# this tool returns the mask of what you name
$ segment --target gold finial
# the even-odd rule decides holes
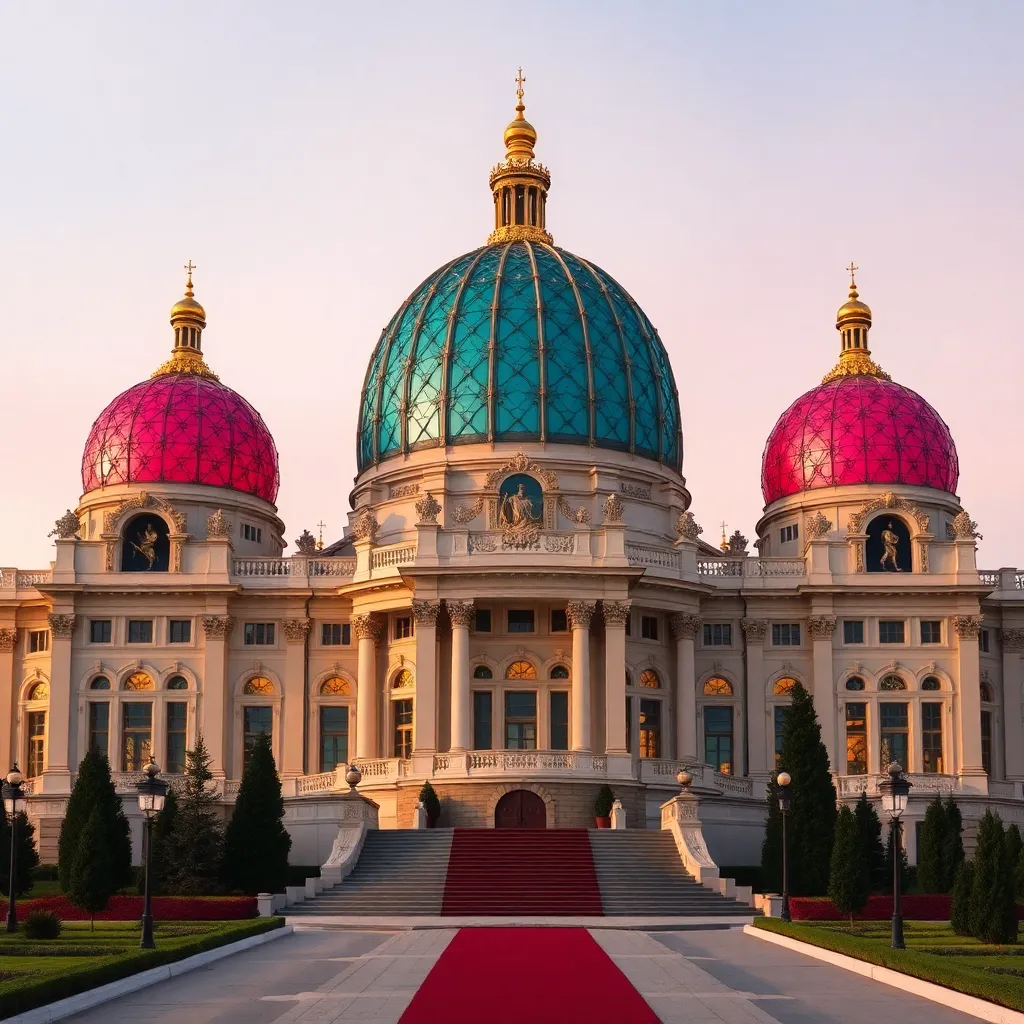
[[[198,267],[189,260],[183,269],[186,269],[188,275],[186,284],[185,295],[190,298],[194,295],[193,291],[192,272]]]
[[[324,545],[323,540],[323,531],[326,525],[322,520],[317,524],[319,533],[316,549],[319,551],[323,549]]]
[[[848,376],[870,376],[887,380],[892,379],[872,360],[868,343],[868,336],[872,323],[872,314],[869,306],[860,300],[854,273],[860,268],[851,261],[845,269],[850,273],[850,281],[848,299],[837,312],[836,327],[841,335],[841,351],[838,363],[823,379],[823,384]]]
[[[522,67],[520,66],[515,80],[517,87],[516,91],[517,101],[516,110],[521,120],[525,107],[523,100],[524,98],[524,85],[527,79],[522,72]]]
[[[173,305],[170,312],[170,322],[174,330],[174,342],[171,358],[161,365],[151,376],[156,377],[171,373],[196,375],[219,379],[204,361],[202,354],[202,333],[206,326],[206,314],[204,308],[194,297],[192,274],[197,267],[190,259],[184,267],[187,273],[187,278],[184,297]]]
[[[856,297],[856,292],[855,271],[861,269],[852,262],[845,268],[849,271],[851,280],[850,285],[850,297]]]
[[[721,539],[720,548],[724,551],[728,550],[728,543],[726,531],[727,527],[726,521],[721,521]]]

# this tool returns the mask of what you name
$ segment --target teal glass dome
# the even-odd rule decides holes
[[[403,304],[382,333],[370,361],[362,393],[357,452],[359,470],[415,449],[493,441],[550,441],[631,452],[681,471],[682,443],[678,395],[667,353],[650,321],[626,291],[606,273],[578,256],[542,242],[520,240],[488,245],[453,260],[428,277]]]

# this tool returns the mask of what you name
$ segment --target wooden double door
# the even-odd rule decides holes
[[[495,808],[495,828],[530,828],[541,829],[546,828],[546,808],[543,799],[535,793],[525,790],[514,790],[502,796]]]

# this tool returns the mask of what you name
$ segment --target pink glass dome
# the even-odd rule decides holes
[[[114,399],[94,422],[85,446],[82,462],[83,489],[87,492],[99,487],[127,483],[178,483],[230,488],[274,503],[279,487],[278,456],[274,440],[258,412],[241,396],[213,378],[190,373],[169,372],[137,384]]]
[[[920,395],[894,382],[871,375],[849,375],[824,383],[801,396],[783,413],[769,436],[762,459],[762,490],[766,505],[789,495],[825,487],[880,483],[930,487],[954,493],[958,478],[958,457],[949,429],[935,410]]]

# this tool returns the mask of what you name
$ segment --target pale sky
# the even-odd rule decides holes
[[[323,518],[329,540],[342,534],[355,467],[355,431],[360,388],[378,333],[409,292],[438,265],[483,243],[492,223],[487,171],[502,155],[501,132],[513,113],[515,69],[525,67],[527,116],[539,131],[538,156],[553,172],[547,220],[556,243],[601,265],[628,289],[658,328],[672,359],[682,410],[685,474],[706,539],[716,542],[721,519],[750,536],[762,509],[759,458],[779,414],[830,369],[839,353],[833,315],[846,294],[845,264],[856,261],[861,297],[874,308],[873,356],[895,379],[926,396],[950,426],[962,462],[959,495],[984,535],[980,565],[1022,565],[1022,344],[1010,304],[1021,294],[1024,160],[1024,4],[1013,2],[713,2],[385,3],[301,2],[0,2],[0,287],[5,335],[0,430],[0,564],[42,569],[52,557],[52,522],[80,498],[80,455],[91,424],[109,400],[156,369],[172,345],[167,309],[181,295],[185,260],[196,262],[196,295],[208,311],[204,350],[210,365],[261,412],[280,448],[282,484],[278,506],[290,541]]]

